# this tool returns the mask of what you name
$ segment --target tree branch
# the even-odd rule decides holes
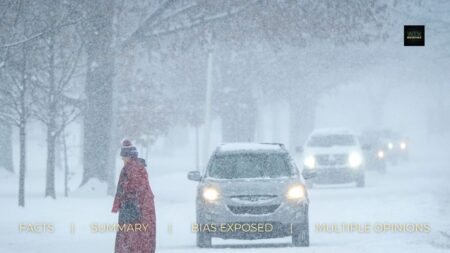
[[[249,7],[255,4],[261,0],[254,0],[246,4],[235,9],[236,10],[227,11],[214,15],[207,17],[201,17],[195,20],[188,24],[181,25],[170,29],[155,31],[152,29],[154,28],[151,24],[147,26],[146,23],[152,21],[158,17],[151,15],[152,20],[148,19],[134,32],[132,36],[124,42],[120,48],[123,50],[128,47],[132,45],[138,38],[149,38],[172,34],[181,31],[190,29],[212,22],[218,21],[235,15],[240,13],[244,11]],[[174,13],[177,14],[182,13],[187,9],[192,8],[192,6],[187,6]],[[147,29],[150,28],[152,32],[148,33],[148,35],[144,35],[145,30],[143,29]],[[170,15],[170,17],[174,17],[178,15]],[[141,37],[137,37],[139,33]]]
[[[148,18],[146,18],[144,22],[132,33],[128,39],[124,41],[120,47],[122,49],[124,49],[132,45],[139,38],[140,34],[142,34],[147,27],[150,27],[155,20],[157,18],[162,15],[171,3],[176,2],[173,0],[167,0],[159,6]]]
[[[182,25],[177,27],[165,30],[157,31],[146,36],[144,38],[148,38],[160,36],[172,34],[181,31],[190,29],[206,24],[213,22],[222,20],[240,13],[244,11],[249,7],[255,4],[261,0],[255,0],[245,5],[235,9],[235,10],[224,12],[204,18],[204,17],[195,20],[189,24]]]

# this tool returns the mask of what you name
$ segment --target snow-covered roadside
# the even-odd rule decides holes
[[[311,206],[310,213],[311,247],[300,250],[306,252],[378,252],[382,251],[401,252],[434,252],[447,251],[450,246],[450,240],[447,236],[450,232],[450,222],[447,218],[450,210],[447,160],[437,159],[430,157],[420,157],[398,166],[390,167],[386,176],[369,171],[367,179],[367,187],[362,189],[356,188],[351,184],[336,186],[320,186],[310,191]],[[68,198],[59,197],[56,201],[43,198],[39,190],[27,195],[27,209],[17,208],[15,175],[2,174],[0,178],[0,197],[2,201],[0,212],[0,252],[8,253],[27,252],[113,252],[115,232],[96,232],[92,230],[92,225],[114,224],[118,217],[110,212],[113,197],[87,197],[82,194]],[[190,226],[195,220],[195,183],[187,180],[185,172],[168,171],[167,173],[158,173],[150,179],[156,197],[157,219],[157,252],[234,252],[238,250],[254,252],[273,252],[275,247],[279,252],[297,252],[301,249],[289,247],[289,238],[253,241],[225,240],[213,239],[214,248],[208,250],[195,248],[195,235],[190,230]],[[315,226],[322,223],[333,224],[353,223],[362,224],[393,223],[397,224],[412,223],[427,223],[431,228],[431,233],[401,233],[397,232],[369,233],[318,232]],[[19,224],[54,224],[54,233],[41,233],[19,232]],[[29,178],[30,189],[39,189],[37,182]]]

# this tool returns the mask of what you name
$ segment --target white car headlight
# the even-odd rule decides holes
[[[291,186],[288,191],[286,196],[287,198],[288,199],[293,200],[305,198],[306,194],[306,192],[303,186],[301,185],[294,185],[296,186]]]
[[[305,157],[304,161],[304,165],[308,168],[312,169],[315,168],[316,162],[316,160],[314,156],[313,155],[309,155]]]
[[[362,155],[356,152],[351,152],[349,156],[349,163],[350,167],[354,168],[358,167],[362,164],[363,160]]]
[[[388,149],[393,149],[394,146],[392,142],[389,142],[388,145],[387,143]]]
[[[383,159],[385,155],[385,154],[383,150],[379,150],[377,154],[377,155],[379,159]]]
[[[406,143],[405,142],[401,142],[400,144],[400,148],[401,150],[405,150],[406,148]]]
[[[202,189],[204,190],[203,191],[202,195],[205,200],[210,201],[214,201],[218,199],[219,195],[219,193],[217,189],[212,187],[206,187]]]

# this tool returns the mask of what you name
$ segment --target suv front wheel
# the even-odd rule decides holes
[[[208,248],[212,247],[211,236],[211,234],[207,231],[202,231],[200,230],[196,232],[196,243],[197,247],[202,248]],[[197,224],[205,224],[209,223],[204,219],[203,213],[199,207],[197,207],[196,214],[196,220]]]
[[[196,235],[197,237],[197,246],[200,248],[210,248],[212,245],[211,241],[211,237],[208,233],[199,231]]]
[[[364,173],[362,173],[357,177],[356,182],[356,186],[360,188],[364,187],[365,185],[365,177]]]
[[[306,218],[304,223],[301,223],[293,224],[292,231],[292,245],[296,247],[308,247],[309,245],[309,221],[308,212],[306,212]]]
[[[314,186],[314,184],[312,180],[310,179],[306,180],[305,181],[305,182],[307,189],[312,189]]]
[[[304,224],[296,224],[293,226],[300,227],[297,229],[293,229],[292,240],[292,245],[296,247],[308,247],[309,245],[309,232],[308,225],[305,226]]]

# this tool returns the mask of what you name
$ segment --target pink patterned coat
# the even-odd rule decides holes
[[[117,232],[115,246],[115,253],[154,253],[156,244],[155,238],[156,232],[156,223],[155,210],[152,191],[148,179],[148,175],[146,169],[137,159],[133,159],[125,165],[121,172],[113,205],[112,212],[114,213],[119,212],[119,228]],[[120,227],[125,228],[127,229],[120,229]]]

